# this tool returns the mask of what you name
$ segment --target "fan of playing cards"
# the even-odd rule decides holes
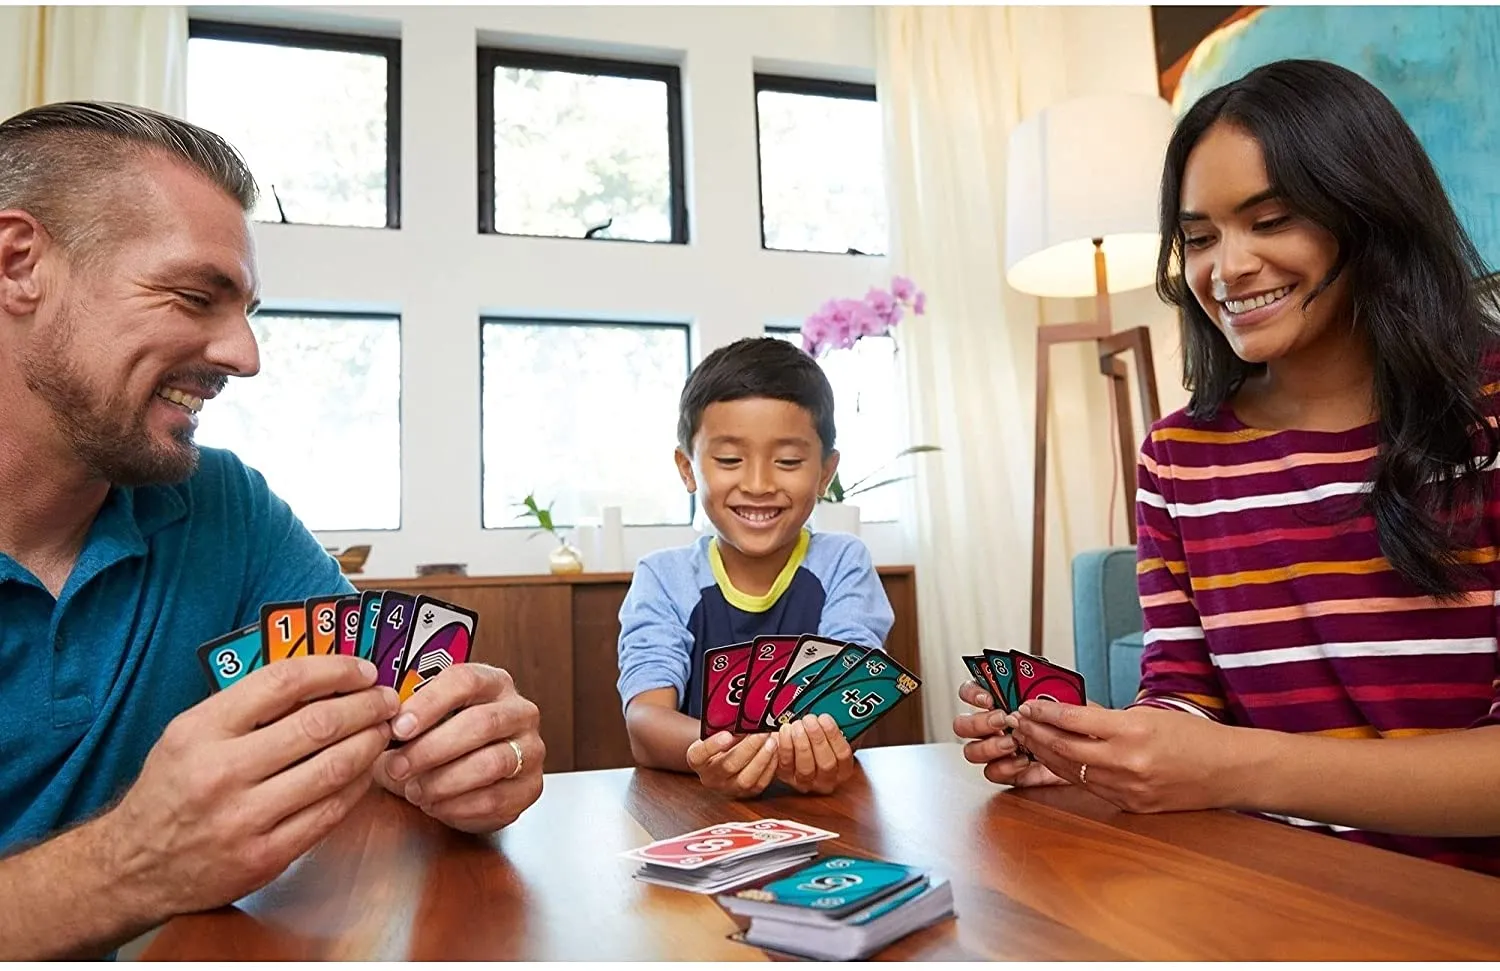
[[[882,650],[810,635],[769,635],[744,643],[705,651],[700,675],[702,710],[700,736],[705,739],[722,730],[743,734],[774,730],[780,725],[808,715],[830,714],[847,740],[853,741],[920,686],[920,680]]]
[[[962,658],[976,682],[990,691],[997,707],[1006,712],[1013,712],[1025,701],[1039,699],[1077,705],[1086,705],[1085,683],[1082,675],[1068,668],[1032,654],[1012,650],[1003,652],[986,649],[982,655],[966,656]]]
[[[402,702],[447,667],[468,661],[479,619],[474,611],[433,598],[390,591],[368,590],[359,595],[314,597],[303,601],[268,603],[261,607],[260,622],[223,635],[197,648],[212,691],[222,690],[261,666],[300,655],[329,654],[355,655],[372,661],[378,669],[377,684],[397,689]]]

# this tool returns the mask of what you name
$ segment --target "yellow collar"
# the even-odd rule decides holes
[[[729,604],[741,610],[752,613],[761,613],[773,606],[789,586],[795,574],[805,560],[811,533],[805,528],[800,531],[799,537],[785,565],[770,588],[763,596],[753,596],[742,592],[733,586],[725,569],[716,536],[710,541],[708,553],[712,572],[719,588]]]

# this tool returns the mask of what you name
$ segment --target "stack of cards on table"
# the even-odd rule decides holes
[[[738,735],[777,730],[779,726],[809,714],[830,714],[848,741],[853,741],[920,686],[920,680],[882,650],[809,635],[775,635],[758,637],[754,641],[708,650],[703,655],[701,737],[705,739],[725,729]]]
[[[1012,650],[1003,652],[986,649],[982,654],[962,658],[976,682],[991,693],[996,708],[1009,713],[1016,711],[1022,703],[1032,700],[1047,700],[1076,705],[1086,705],[1085,683],[1081,674],[1066,667],[1031,654]]]
[[[395,688],[403,701],[447,667],[468,661],[479,619],[474,611],[433,598],[390,591],[367,590],[360,594],[328,596],[262,605],[259,622],[218,637],[198,648],[198,655],[213,692],[224,690],[253,669],[292,657],[317,654],[344,654],[363,657],[378,666],[377,684]]]
[[[944,879],[934,879],[920,868],[889,862],[845,856],[829,856],[791,874],[774,878],[761,886],[717,898],[731,914],[750,918],[750,925],[740,939],[750,945],[822,960],[845,961],[862,959],[896,940],[953,914],[952,886]]]
[[[621,856],[644,864],[634,873],[637,880],[700,893],[717,893],[767,876],[811,859],[817,852],[816,844],[839,834],[786,820],[765,819],[752,822],[731,822],[718,824],[627,851]]]

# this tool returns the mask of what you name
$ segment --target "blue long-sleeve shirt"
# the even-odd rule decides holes
[[[655,552],[640,559],[620,612],[619,669],[618,689],[623,707],[643,691],[671,686],[678,692],[679,710],[693,717],[701,716],[700,667],[705,650],[749,641],[758,636],[811,634],[882,649],[895,617],[867,548],[856,536],[840,533],[813,533],[805,528],[785,567],[765,596],[750,596],[734,588],[725,572],[714,537],[703,537],[690,546]]]

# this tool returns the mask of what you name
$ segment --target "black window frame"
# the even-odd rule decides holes
[[[397,433],[398,505],[396,525],[388,527],[359,527],[331,530],[315,530],[324,534],[370,533],[397,533],[404,527],[404,512],[406,500],[404,454],[405,417],[404,410],[406,373],[404,363],[405,318],[403,312],[382,310],[366,311],[343,309],[316,309],[300,308],[294,305],[277,305],[273,307],[262,306],[257,308],[251,317],[252,321],[276,317],[282,318],[336,320],[342,319],[391,321],[395,324],[398,342],[397,369]]]
[[[827,97],[873,102],[878,102],[876,85],[862,83],[756,72],[753,77],[753,105],[754,109],[758,208],[760,242],[762,251],[837,256],[854,256],[884,259],[889,253],[864,253],[849,246],[843,254],[825,250],[808,250],[775,248],[767,246],[765,229],[763,166],[759,98],[760,92],[768,92]]]
[[[479,516],[482,531],[489,531],[537,528],[523,524],[499,526],[484,525],[484,494],[485,464],[484,431],[486,418],[483,393],[484,385],[484,357],[483,344],[485,328],[491,324],[504,325],[508,324],[571,327],[609,327],[680,331],[684,338],[685,375],[691,375],[693,368],[692,345],[692,324],[676,321],[626,320],[487,313],[479,316],[477,356],[479,361],[479,445],[480,467]],[[688,493],[688,517],[686,522],[656,523],[624,523],[625,528],[645,528],[690,527],[696,519],[697,505],[695,493]],[[556,523],[560,527],[575,528],[576,523]]]
[[[308,49],[378,55],[386,58],[386,229],[401,229],[402,61],[402,39],[360,34],[190,18],[189,23],[189,39],[198,38]],[[331,226],[329,228],[378,228]],[[301,225],[330,225],[314,223]]]
[[[688,245],[691,237],[687,207],[686,172],[681,71],[678,65],[641,62],[536,51],[481,44],[477,49],[478,139],[478,232],[483,235],[554,239],[585,239],[624,243],[667,245]],[[503,232],[495,229],[495,142],[494,73],[501,67],[661,81],[667,86],[667,115],[670,239],[664,241],[592,236],[578,237]]]

